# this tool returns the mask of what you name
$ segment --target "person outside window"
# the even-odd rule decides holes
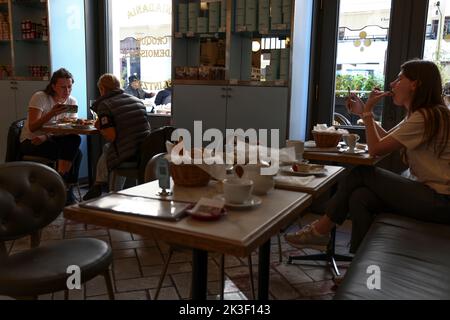
[[[133,75],[129,77],[129,83],[126,89],[125,88],[125,93],[136,97],[140,99],[144,99],[151,98],[155,96],[155,93],[151,92],[147,92],[142,89],[141,86],[139,78],[135,75]]]

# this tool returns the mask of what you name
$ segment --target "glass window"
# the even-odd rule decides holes
[[[450,88],[450,0],[443,0],[439,1],[430,1],[429,4],[428,17],[427,26],[432,25],[433,36],[431,37],[427,34],[425,40],[424,55],[424,59],[434,61],[440,69],[444,84],[445,86]],[[448,94],[450,97],[450,90]]]
[[[113,73],[118,76],[124,89],[129,85],[129,77],[135,75],[140,81],[140,85],[143,91],[157,93],[170,83],[171,77],[172,5],[172,0],[111,0],[112,51]],[[154,105],[154,98],[144,100],[146,105],[150,106]]]
[[[340,0],[340,6],[336,69],[335,105],[334,112],[334,125],[360,125],[359,117],[349,114],[345,107],[345,99],[348,94],[348,89],[357,94],[362,98],[367,98],[369,92],[376,86],[383,88],[385,81],[385,74],[386,54],[388,47],[388,39],[391,10],[391,0],[372,0],[368,1],[352,0]],[[382,109],[382,102],[374,110],[377,121],[381,121]]]

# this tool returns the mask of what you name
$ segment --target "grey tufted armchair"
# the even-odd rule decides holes
[[[80,268],[80,279],[82,283],[91,279],[100,274],[105,278],[110,299],[114,299],[112,283],[108,269],[112,261],[112,252],[110,247],[103,241],[96,239],[71,239],[58,241],[47,245],[39,246],[39,230],[51,223],[61,212],[65,202],[65,185],[57,172],[47,166],[32,162],[11,162],[0,166],[0,295],[6,295],[21,299],[37,298],[38,295],[64,290],[66,299],[68,298],[67,280],[73,274],[68,271],[68,267],[74,265]],[[31,249],[8,255],[5,241],[17,239],[27,235],[32,235]]]

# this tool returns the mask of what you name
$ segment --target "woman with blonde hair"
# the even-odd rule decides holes
[[[450,224],[450,108],[444,104],[442,96],[442,82],[439,70],[433,62],[421,60],[412,60],[403,64],[397,79],[390,84],[391,91],[383,92],[376,88],[372,92],[365,105],[354,93],[347,99],[348,111],[360,116],[364,120],[369,153],[373,156],[380,156],[399,150],[403,150],[411,175],[407,178],[380,168],[364,166],[356,167],[339,185],[336,193],[327,204],[326,213],[322,218],[303,228],[298,233],[286,235],[287,242],[298,248],[308,247],[322,248],[328,243],[329,233],[336,224],[342,224],[349,214],[352,220],[352,235],[350,252],[355,252],[363,239],[377,213],[390,212],[423,221]],[[374,121],[373,108],[384,97],[392,97],[395,104],[406,109],[406,118],[388,133]]]

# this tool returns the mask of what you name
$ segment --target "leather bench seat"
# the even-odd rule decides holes
[[[376,219],[360,247],[336,294],[334,299],[364,299],[368,300],[387,299],[450,299],[450,226],[423,222],[395,215],[382,214]],[[381,290],[367,288],[367,280],[374,272],[368,273],[367,268],[372,265],[380,267]]]

